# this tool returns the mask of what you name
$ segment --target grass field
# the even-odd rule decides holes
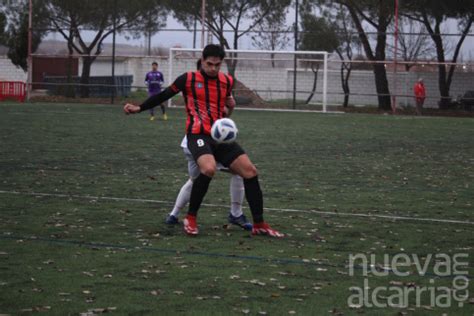
[[[259,169],[265,201],[267,221],[289,236],[280,240],[251,236],[246,232],[226,225],[229,200],[227,174],[218,174],[212,183],[199,216],[200,235],[195,238],[185,236],[181,227],[167,227],[163,222],[181,185],[187,180],[186,163],[179,146],[184,130],[185,115],[183,109],[169,109],[170,120],[150,122],[146,114],[129,117],[123,115],[119,106],[48,104],[0,104],[0,314],[90,315],[108,312],[115,315],[260,315],[442,315],[472,315],[474,311],[473,261],[474,255],[474,119],[400,117],[396,116],[236,111],[234,118],[240,129],[239,140]],[[434,304],[425,292],[418,305],[412,294],[407,308],[350,306],[347,299],[368,280],[370,288],[395,286],[400,289],[439,286],[453,287],[453,276],[437,276],[434,259],[429,262],[428,274],[420,275],[413,264],[398,268],[411,274],[402,278],[391,272],[387,276],[363,275],[359,264],[353,276],[349,275],[348,261],[350,254],[375,254],[378,269],[385,264],[383,255],[414,254],[425,260],[432,254],[467,253],[469,286],[456,294],[467,294],[461,307],[453,298],[449,308]],[[374,295],[378,302],[387,303],[392,292],[385,291]]]

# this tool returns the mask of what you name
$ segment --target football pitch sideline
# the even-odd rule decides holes
[[[459,118],[270,112],[236,110],[233,117],[239,129],[238,141],[258,168],[264,197],[265,218],[274,227],[287,235],[283,240],[253,235],[227,223],[229,208],[229,174],[218,173],[212,182],[199,213],[200,234],[193,238],[185,235],[181,226],[167,226],[164,221],[182,184],[187,180],[187,165],[179,145],[184,134],[185,114],[183,109],[168,109],[169,121],[149,121],[147,113],[131,116],[124,115],[120,106],[71,104],[0,104],[0,314],[91,315],[106,313],[114,315],[350,315],[472,315],[474,311],[474,206],[474,119]],[[243,211],[250,218],[249,208]]]

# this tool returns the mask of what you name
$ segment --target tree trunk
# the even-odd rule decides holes
[[[88,98],[89,96],[89,88],[88,84],[89,84],[91,66],[94,60],[94,58],[90,56],[87,56],[83,58],[83,66],[80,83],[81,83],[81,90],[80,88],[82,98]]]
[[[447,82],[447,75],[446,68],[444,64],[440,64],[438,67],[438,82],[439,90],[441,98],[439,104],[439,109],[448,109],[450,101],[449,92],[450,88]],[[438,63],[445,63],[445,53],[441,36],[440,35],[440,29],[441,19],[436,19],[434,31],[431,35],[432,39],[435,44]],[[425,25],[429,23],[428,19],[424,19]],[[427,28],[428,30],[432,28]]]
[[[386,70],[384,64],[374,64],[373,69],[375,80],[376,89],[378,100],[378,105],[379,109],[384,110],[391,110],[391,101],[388,83]]]
[[[68,42],[68,50],[67,71],[67,81],[66,94],[65,92],[66,97],[74,98],[75,96],[75,87],[73,84],[72,74],[73,58],[73,49],[71,41],[72,42],[73,38],[71,36],[71,38]]]
[[[391,110],[391,100],[388,81],[387,76],[385,65],[382,63],[374,63],[373,68],[375,79],[376,88],[378,100],[378,105],[379,109],[384,110]],[[385,61],[386,57],[385,51],[386,49],[386,34],[388,26],[390,22],[390,18],[381,12],[384,12],[381,6],[379,16],[379,21],[377,29],[377,41],[375,49],[375,61]]]
[[[343,108],[347,108],[349,102],[350,92],[349,81],[350,75],[352,68],[351,64],[347,65],[346,63],[342,63],[341,66],[341,85],[344,93],[344,97]]]
[[[313,65],[311,66],[314,76],[312,91],[311,92],[305,103],[305,104],[309,104],[309,103],[312,99],[316,91],[317,86],[317,82],[318,72],[320,67],[319,63],[316,68],[315,70]]]

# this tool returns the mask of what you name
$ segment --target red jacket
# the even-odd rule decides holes
[[[426,96],[426,92],[424,84],[421,82],[417,82],[414,86],[414,93],[416,98],[425,98]]]

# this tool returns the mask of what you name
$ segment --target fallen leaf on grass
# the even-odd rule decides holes
[[[182,295],[185,293],[182,291],[174,291],[173,293],[177,295]]]
[[[250,310],[248,309],[243,309],[242,312],[244,314],[249,314],[250,312]]]
[[[95,297],[87,297],[86,299],[86,303],[93,303],[95,301]]]
[[[23,309],[20,311],[25,312],[42,312],[51,310],[51,307],[49,306],[34,306],[34,307],[27,309]]]
[[[114,307],[107,307],[105,308],[98,308],[90,309],[86,312],[80,313],[80,316],[93,316],[97,314],[107,313],[113,311],[114,311],[118,308]]]

